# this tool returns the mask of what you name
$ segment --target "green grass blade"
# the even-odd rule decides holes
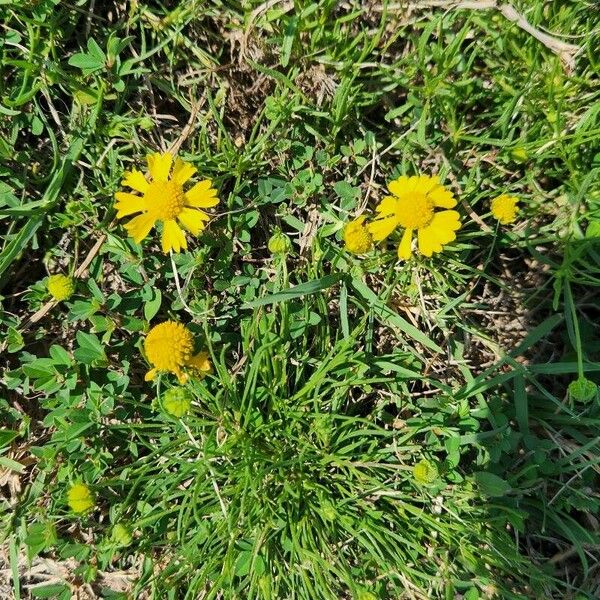
[[[330,274],[318,279],[312,280],[287,289],[277,293],[260,298],[242,305],[241,309],[250,309],[271,304],[274,304],[298,298],[318,292],[331,287],[339,282],[344,278],[344,274]]]

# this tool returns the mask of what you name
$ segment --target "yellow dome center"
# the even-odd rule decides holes
[[[171,321],[167,321],[158,325],[151,329],[145,340],[144,345],[147,357],[149,361],[154,367],[160,371],[166,371],[178,373],[183,366],[190,360],[194,346],[193,338],[191,332],[182,324]]]
[[[373,240],[371,235],[364,224],[365,218],[360,216],[359,218],[347,224],[344,229],[343,236],[345,243],[346,249],[351,252],[357,254],[363,254],[369,252],[373,245]]]
[[[398,197],[398,201],[396,207],[396,217],[399,225],[407,229],[420,229],[426,227],[432,221],[434,214],[434,203],[424,194],[416,192],[411,192]]]
[[[153,181],[149,186],[145,193],[145,197],[149,211],[156,216],[156,219],[165,221],[175,219],[180,213],[184,207],[184,193],[182,187],[173,181],[162,182],[160,181]]]

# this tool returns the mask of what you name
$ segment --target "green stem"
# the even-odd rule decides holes
[[[565,297],[565,301],[568,306],[570,313],[574,336],[575,338],[575,347],[577,354],[578,374],[579,378],[584,378],[583,358],[580,333],[576,308],[573,299],[570,282],[566,277],[565,279],[564,287]]]

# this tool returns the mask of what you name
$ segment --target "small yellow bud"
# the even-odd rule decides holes
[[[191,394],[184,388],[180,387],[174,387],[167,390],[162,397],[162,404],[165,411],[169,414],[177,418],[180,418],[187,414],[191,408],[192,398]]]
[[[58,302],[66,300],[70,298],[74,292],[75,288],[73,279],[67,276],[60,274],[56,274],[49,277],[47,283],[47,289],[52,298]]]
[[[278,254],[284,255],[289,253],[291,251],[292,247],[291,241],[289,237],[280,230],[276,229],[271,237],[268,242],[268,248],[271,253],[275,255]]]
[[[117,524],[113,527],[111,537],[114,542],[120,546],[127,546],[131,543],[132,539],[131,531],[125,526],[121,524]]]
[[[67,502],[72,511],[77,514],[85,513],[94,507],[94,500],[93,495],[88,486],[82,483],[74,483],[69,489],[67,493]]]
[[[423,459],[415,465],[413,469],[413,473],[414,477],[417,482],[427,484],[431,483],[437,479],[438,475],[438,470],[436,465],[425,459]]]

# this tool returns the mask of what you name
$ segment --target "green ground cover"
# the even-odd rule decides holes
[[[600,596],[600,443],[598,290],[600,283],[600,8],[591,0],[435,2],[196,0],[180,1],[0,0],[0,596],[9,598],[450,599],[591,599]],[[197,170],[182,188],[207,215],[206,228],[187,238],[187,250],[164,253],[162,220],[137,244],[115,202],[132,170],[147,171],[146,157],[155,153],[176,155]],[[373,224],[392,181],[415,175],[434,176],[454,196],[461,227],[429,258],[415,246],[409,260],[398,260],[402,228],[379,242]],[[186,325],[186,356],[177,358],[171,338],[153,343],[149,333],[166,320]],[[501,224],[491,202],[503,194],[518,199],[516,214]],[[166,211],[183,198],[162,182],[151,198]],[[346,225],[362,215],[372,229],[356,229],[365,247],[355,255]],[[136,179],[140,194],[161,177],[151,158],[152,181]],[[185,368],[192,354],[202,351],[202,369]],[[220,202],[212,207],[205,190],[209,179]],[[179,379],[164,366],[182,367]]]

